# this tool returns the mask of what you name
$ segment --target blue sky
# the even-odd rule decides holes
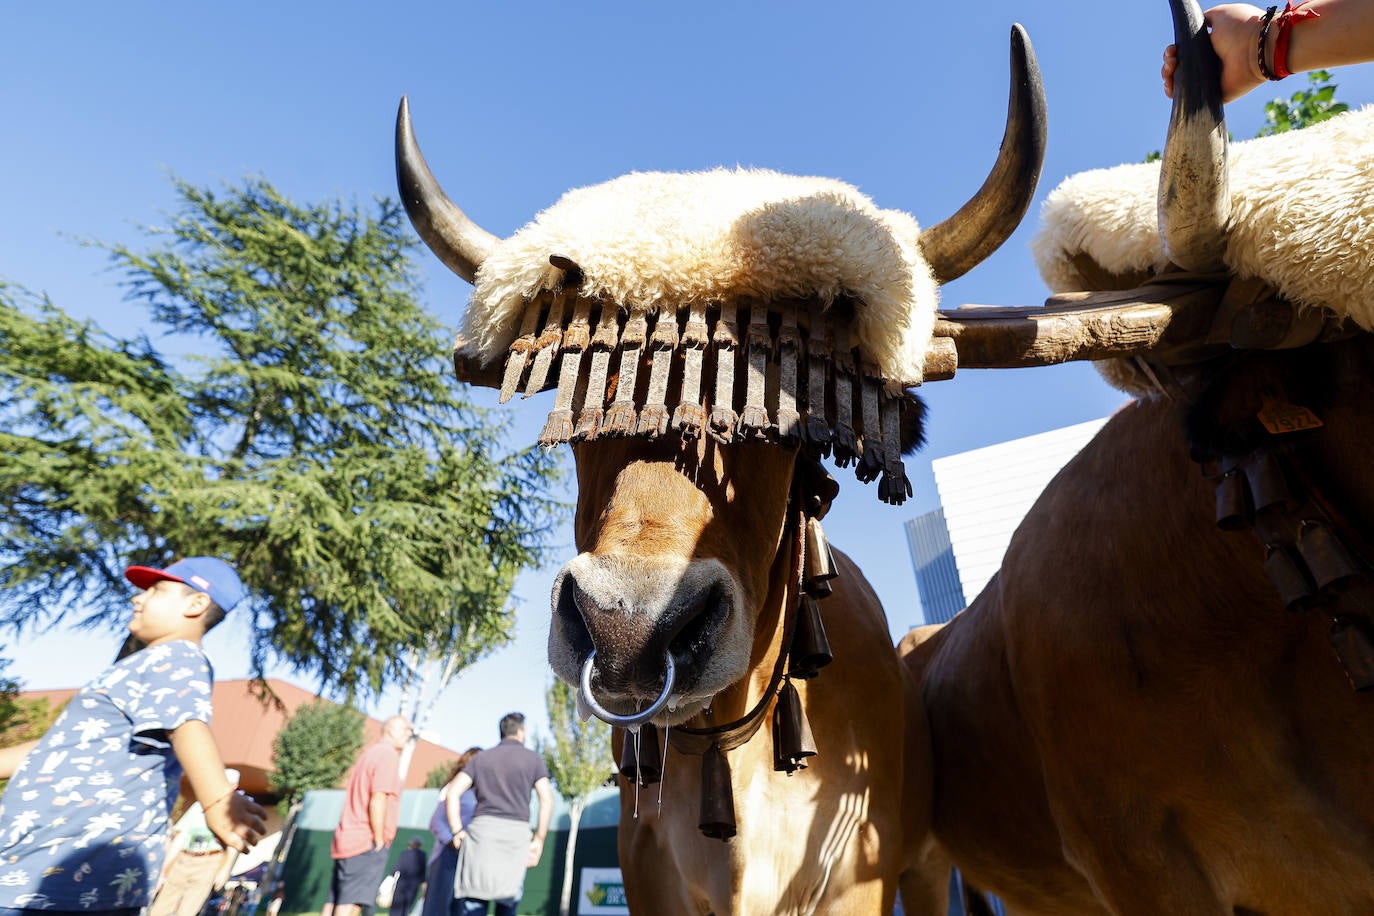
[[[141,328],[145,314],[123,299],[101,252],[81,245],[82,238],[141,245],[140,227],[159,224],[174,205],[169,174],[200,184],[232,183],[260,174],[298,202],[395,196],[391,138],[397,101],[407,93],[424,153],[448,191],[488,231],[509,235],[567,190],[636,170],[688,170],[735,164],[840,178],[928,226],[951,214],[980,186],[997,152],[1007,99],[1009,28],[1016,20],[1026,26],[1039,56],[1049,103],[1049,149],[1037,199],[1023,227],[988,262],[944,289],[944,304],[1034,304],[1047,295],[1027,251],[1040,200],[1069,173],[1140,159],[1162,145],[1169,110],[1157,74],[1170,20],[1163,1],[1105,5],[1099,2],[868,3],[448,3],[317,3],[10,5],[0,21],[0,117],[7,140],[0,149],[0,278],[47,294],[61,307],[124,336]],[[1087,365],[1041,370],[961,372],[955,380],[927,385],[928,447],[908,465],[917,493],[903,508],[886,507],[843,470],[841,498],[826,525],[833,543],[857,558],[886,606],[894,634],[921,620],[902,522],[937,505],[930,459],[1103,416],[1123,402]],[[521,708],[542,728],[549,588],[558,563],[520,578],[517,644],[464,672],[439,705],[429,726],[451,747],[493,743],[500,715]],[[15,659],[8,673],[34,688],[80,685],[112,656],[118,636],[57,630],[16,645],[12,634],[0,635],[0,652]],[[425,254],[428,305],[441,319],[456,325],[470,288]],[[1236,137],[1251,137],[1263,121],[1263,102],[1304,86],[1300,75],[1234,103],[1227,116]],[[220,678],[247,674],[241,632],[230,621],[207,641]],[[1337,71],[1338,98],[1355,105],[1374,101],[1374,67]],[[549,406],[544,396],[518,409],[519,435],[533,438]],[[559,563],[571,556],[571,532],[560,531]],[[397,701],[389,695],[370,710],[389,714]],[[312,690],[310,679],[279,673]]]

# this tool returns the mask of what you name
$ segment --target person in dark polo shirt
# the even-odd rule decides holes
[[[552,812],[553,797],[548,772],[541,755],[525,747],[525,716],[515,711],[500,720],[501,743],[476,755],[455,779],[447,794],[447,815],[459,856],[451,916],[486,916],[489,903],[495,902],[495,916],[515,916],[526,870],[539,863]],[[464,830],[460,819],[459,800],[470,785],[478,800],[470,822]],[[530,828],[530,798],[532,789],[539,799],[538,826],[532,834]]]

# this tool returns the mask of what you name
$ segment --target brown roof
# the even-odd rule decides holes
[[[270,678],[263,682],[281,703],[279,707],[270,696],[261,700],[253,688],[260,683],[249,678],[216,680],[212,694],[213,710],[211,729],[226,766],[240,771],[240,785],[245,792],[257,796],[270,794],[267,774],[272,768],[272,744],[277,734],[299,706],[319,699],[315,694],[282,680]],[[453,762],[460,752],[417,739],[405,782],[405,788],[422,788],[428,772],[439,764]],[[22,691],[23,698],[45,698],[54,709],[77,693],[77,689]],[[364,724],[365,746],[381,738],[382,720],[369,717]]]

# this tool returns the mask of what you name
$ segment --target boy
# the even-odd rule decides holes
[[[22,916],[41,909],[48,916],[74,912],[134,915],[148,903],[162,865],[170,817],[184,771],[198,800],[202,801],[208,826],[227,848],[246,851],[263,836],[265,810],[230,784],[210,729],[212,670],[199,642],[246,593],[232,566],[209,556],[178,560],[164,570],[131,565],[124,576],[144,592],[134,597],[130,635],[145,647],[120,659],[74,696],[56,722],[40,740],[0,751],[0,776],[13,776],[0,802],[0,916]]]

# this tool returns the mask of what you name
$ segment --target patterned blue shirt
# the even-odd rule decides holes
[[[175,641],[138,651],[108,668],[72,698],[63,713],[24,760],[0,798],[0,907],[97,911],[146,906],[161,869],[171,809],[177,797],[182,769],[172,750],[168,733],[189,720],[210,721],[213,671],[198,643]]]

